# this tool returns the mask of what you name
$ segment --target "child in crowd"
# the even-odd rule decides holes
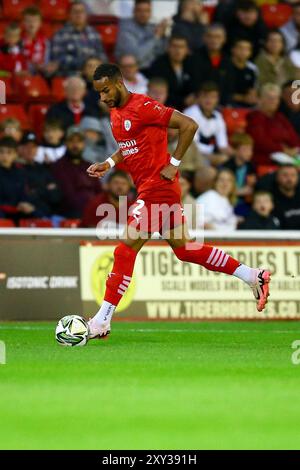
[[[0,131],[1,137],[8,136],[12,137],[18,144],[21,141],[23,136],[23,132],[20,121],[18,119],[12,118],[8,118],[6,119],[0,123]]]
[[[18,74],[27,72],[27,66],[25,56],[23,55],[21,39],[21,30],[20,26],[16,23],[11,23],[5,28],[4,37],[0,42],[0,70],[2,75],[8,75],[8,73],[18,73]]]
[[[31,73],[42,72],[44,65],[48,62],[49,50],[49,44],[45,35],[42,31],[42,16],[40,10],[35,6],[30,6],[23,11],[22,20],[23,25],[22,40],[23,53],[26,60],[28,69]]]
[[[279,219],[273,216],[272,212],[274,208],[273,198],[270,192],[264,191],[257,191],[254,195],[254,197],[251,211],[246,218],[244,222],[240,225],[239,229],[254,230],[273,230],[280,229],[280,224]]]
[[[58,160],[65,154],[66,148],[63,142],[64,134],[63,126],[59,120],[54,119],[50,119],[45,121],[42,140],[41,144],[38,149],[37,155],[34,161],[41,163],[52,163]]]
[[[254,142],[251,136],[245,133],[235,133],[231,139],[231,144],[233,148],[233,156],[222,166],[230,170],[235,174],[238,201],[235,210],[236,214],[243,216],[249,211],[249,204],[251,201],[254,186],[256,182],[256,176],[254,167],[251,161],[253,154],[253,150]]]

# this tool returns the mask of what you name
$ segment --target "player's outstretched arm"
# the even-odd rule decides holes
[[[104,176],[106,172],[114,166],[119,163],[123,160],[123,157],[119,149],[114,154],[102,163],[95,163],[89,166],[87,170],[88,175],[95,178],[100,178]]]
[[[170,161],[170,164],[163,168],[160,174],[164,179],[174,180],[181,160],[189,146],[193,140],[195,134],[198,128],[198,124],[192,119],[176,110],[172,114],[168,126],[170,128],[174,128],[179,130],[179,137],[176,149],[175,150]]]

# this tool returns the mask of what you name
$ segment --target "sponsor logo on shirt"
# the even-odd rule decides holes
[[[131,155],[133,155],[139,152],[139,147],[138,149],[136,141],[134,138],[133,140],[129,140],[121,142],[118,142],[119,147],[121,150],[123,157]]]

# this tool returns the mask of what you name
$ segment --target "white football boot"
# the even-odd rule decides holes
[[[97,325],[95,321],[93,318],[88,321],[89,333],[89,339],[107,339],[111,329],[110,324],[110,322],[106,322],[99,325],[97,322]]]
[[[269,291],[269,284],[271,279],[271,275],[269,271],[267,270],[261,269],[257,269],[257,275],[256,282],[250,286],[253,292],[257,304],[256,306],[258,311],[261,312],[265,307],[268,301]]]

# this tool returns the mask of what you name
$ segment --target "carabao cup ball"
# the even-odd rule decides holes
[[[88,325],[85,319],[78,315],[69,315],[62,318],[58,323],[55,332],[55,337],[58,343],[63,346],[72,346],[70,347],[79,346],[83,346],[87,344],[88,338]]]

